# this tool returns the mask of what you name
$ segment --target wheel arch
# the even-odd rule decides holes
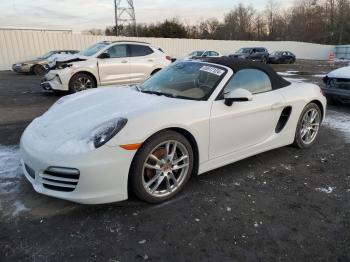
[[[313,103],[315,104],[320,108],[322,116],[322,121],[324,120],[325,114],[325,109],[322,103],[318,100],[314,100],[309,103]]]
[[[199,166],[199,150],[197,141],[194,136],[191,132],[181,127],[170,127],[166,128],[159,130],[151,135],[146,139],[145,139],[144,143],[150,139],[154,136],[165,131],[173,131],[178,133],[185,137],[189,142],[192,148],[193,152],[194,159],[194,163],[193,168],[192,175],[194,175],[198,174]],[[138,154],[136,153],[132,160],[133,162],[136,156]]]
[[[153,70],[150,75],[151,76],[160,71],[161,69],[162,68],[157,68]]]

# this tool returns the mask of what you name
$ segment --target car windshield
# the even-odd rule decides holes
[[[54,54],[56,53],[52,51],[49,52],[45,54],[38,58],[41,59],[47,59],[48,58]]]
[[[193,56],[191,57],[195,56],[200,57],[203,55],[204,51],[194,51],[196,52],[192,52],[189,56]]]
[[[104,48],[110,44],[107,43],[99,43],[95,44],[91,46],[80,53],[84,56],[92,56],[99,52],[100,51]]]
[[[282,52],[278,51],[274,51],[276,52],[271,53],[271,55],[277,56],[281,55]]]
[[[211,64],[196,62],[178,62],[162,70],[144,82],[139,88],[141,92],[158,95],[162,95],[174,98],[196,100],[207,100],[226,73],[228,71],[224,68]]]
[[[252,49],[250,48],[242,48],[238,50],[237,53],[238,54],[249,54],[250,53]]]

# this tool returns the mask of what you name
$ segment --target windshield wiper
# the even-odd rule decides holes
[[[164,93],[156,91],[141,90],[141,92],[148,94],[152,94],[160,96],[164,96],[173,98],[177,97],[175,95],[167,93]]]

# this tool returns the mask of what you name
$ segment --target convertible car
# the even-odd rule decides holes
[[[223,58],[211,58],[204,61],[183,61],[172,64],[147,80],[143,84],[129,87],[123,86],[89,90],[61,98],[44,114],[32,122],[26,129],[21,139],[22,162],[24,174],[37,192],[47,195],[80,203],[93,204],[105,203],[126,200],[130,190],[142,200],[152,203],[163,202],[173,197],[182,190],[191,175],[198,175],[248,157],[273,149],[293,144],[300,148],[308,148],[315,143],[326,109],[326,99],[317,85],[304,83],[290,83],[279,76],[267,65],[246,60]]]

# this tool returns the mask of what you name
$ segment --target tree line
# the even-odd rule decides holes
[[[193,25],[185,24],[174,18],[160,23],[144,24],[136,24],[137,37],[185,38],[202,39],[227,40],[297,41],[326,44],[350,44],[350,0],[296,0],[294,4],[287,8],[282,8],[280,3],[274,0],[270,0],[267,4],[265,9],[260,11],[256,10],[252,5],[246,5],[242,3],[234,6],[232,10],[225,14],[222,22],[216,18],[211,18],[200,22]],[[119,29],[124,36],[134,36],[135,28],[128,26],[121,26]],[[107,27],[105,31],[99,30],[89,30],[88,33],[97,34],[114,35],[114,27]]]

